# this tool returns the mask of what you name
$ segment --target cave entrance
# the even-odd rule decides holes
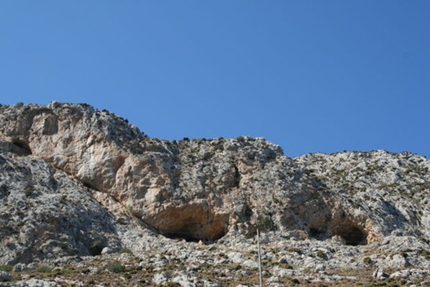
[[[329,234],[333,236],[334,235],[340,236],[344,241],[346,245],[354,246],[363,245],[367,244],[368,231],[364,228],[365,224],[353,218],[350,218],[347,213],[342,211],[338,216],[334,217],[331,222],[329,226]]]
[[[344,238],[346,246],[347,245],[353,245],[351,246],[363,245],[367,244],[367,240],[366,238],[367,236],[363,231],[356,227],[352,227],[348,229],[342,234],[339,235],[343,238]]]
[[[327,238],[326,230],[323,228],[324,229],[314,228],[311,227],[309,230],[309,236],[318,240],[322,240],[326,238]]]
[[[25,155],[23,156],[31,155],[32,153],[30,146],[24,141],[19,139],[14,139],[13,138],[12,143],[14,146],[14,148],[12,150],[19,155]]]
[[[366,231],[354,225],[350,225],[352,224],[350,223],[346,224],[338,225],[330,231],[333,235],[337,235],[344,239],[346,245],[355,246],[362,245],[366,245],[367,243],[367,235],[368,235]]]
[[[196,224],[191,222],[182,226],[179,226],[170,231],[165,233],[160,233],[165,236],[172,239],[182,239],[188,242],[198,242],[201,240],[204,242],[211,242],[216,240],[224,236],[226,232],[220,231],[215,234],[211,233],[206,234],[203,229],[205,229],[203,225],[199,223]]]
[[[201,240],[204,242],[212,242],[222,237],[226,234],[228,227],[228,214],[216,214],[210,211],[208,207],[197,205],[187,205],[189,206],[175,207],[170,207],[160,212],[149,220],[145,220],[148,224],[156,228],[163,236],[174,239],[183,239],[190,242],[197,242]]]

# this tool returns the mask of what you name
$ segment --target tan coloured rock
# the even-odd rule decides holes
[[[42,159],[75,178],[91,189],[107,194],[137,217],[168,237],[182,237],[193,240],[215,240],[234,229],[238,229],[250,236],[254,235],[259,220],[263,220],[266,229],[304,231],[307,236],[318,239],[340,236],[350,245],[364,244],[377,241],[397,228],[401,228],[408,234],[416,232],[420,225],[429,221],[424,216],[421,223],[413,214],[414,206],[403,205],[397,209],[398,200],[384,200],[381,196],[389,187],[401,191],[408,186],[401,184],[396,188],[399,176],[411,160],[423,160],[417,156],[406,154],[395,155],[381,151],[366,154],[362,153],[315,154],[293,159],[284,156],[280,147],[261,139],[242,137],[237,139],[189,140],[168,142],[149,138],[124,120],[106,111],[99,111],[85,104],[62,104],[54,102],[47,106],[30,105],[1,107],[0,120],[2,124],[0,140],[20,154],[30,153],[35,157]],[[419,183],[428,191],[428,161],[423,161],[420,165]]]
[[[56,269],[73,267],[78,273],[73,282],[58,278],[58,284],[89,286],[96,273],[99,284],[147,284],[169,280],[195,286],[211,285],[222,286],[238,281],[255,282],[256,254],[256,230],[260,228],[263,269],[270,276],[265,283],[277,286],[286,286],[294,282],[314,285],[320,282],[345,286],[358,282],[372,268],[389,268],[392,279],[423,280],[428,279],[430,230],[428,193],[430,188],[429,161],[423,157],[409,153],[395,154],[383,151],[311,154],[296,158],[285,157],[280,148],[260,138],[239,137],[235,139],[164,141],[149,138],[125,120],[105,111],[99,111],[85,104],[62,104],[54,102],[47,106],[30,105],[0,106],[0,264],[14,265],[14,271],[30,274],[39,262]],[[105,267],[111,260],[119,260],[127,269],[127,282],[120,276],[102,278]],[[13,286],[28,286],[33,279],[12,282]],[[352,275],[355,269],[358,276],[344,276],[345,269]],[[206,245],[191,244],[187,241],[201,242]]]

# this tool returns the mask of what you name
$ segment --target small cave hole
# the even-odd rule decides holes
[[[318,240],[322,240],[326,238],[327,236],[326,234],[326,230],[321,229],[317,228],[310,228],[309,231],[309,236]]]
[[[83,184],[86,188],[91,189],[97,191],[99,191],[96,187],[89,182],[87,181],[82,181]]]
[[[235,174],[234,179],[234,187],[238,188],[240,187],[241,177],[238,167],[235,164],[234,167]]]
[[[348,245],[355,246],[362,245],[366,245],[367,243],[367,238],[366,240],[367,235],[363,231],[356,227],[352,227],[339,234],[345,241],[345,244]]]
[[[91,256],[101,255],[102,251],[105,246],[103,242],[103,241],[98,239],[98,240],[93,241],[91,245],[90,245],[88,249],[89,249],[89,254],[90,252]]]
[[[246,204],[245,204],[243,208],[243,216],[245,221],[249,221],[251,218],[253,214],[253,212],[251,208]]]
[[[16,147],[14,150],[17,154],[26,155],[31,155],[32,153],[31,149],[28,144],[24,141],[18,139],[14,139],[12,142],[12,144]]]

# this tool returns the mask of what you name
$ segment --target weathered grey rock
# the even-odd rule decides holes
[[[390,276],[390,278],[401,278],[411,280],[418,280],[428,275],[430,270],[410,268],[412,269],[406,269],[393,272]]]
[[[20,263],[18,263],[14,265],[13,270],[16,272],[21,272],[29,269],[26,264]]]
[[[12,276],[8,273],[3,271],[0,271],[0,282],[12,281],[10,280],[12,280]]]
[[[390,256],[386,259],[385,266],[395,268],[406,267],[410,265],[406,257],[399,254],[394,254],[396,255]]]
[[[180,286],[187,287],[193,287],[198,286],[192,281],[196,280],[194,278],[190,278],[186,273],[182,272],[177,272],[174,276],[171,281],[172,282],[179,284]]]
[[[110,215],[91,195],[87,188],[77,182],[61,171],[54,169],[44,161],[30,157],[18,157],[8,153],[0,154],[0,161],[3,166],[3,172],[0,176],[5,196],[0,203],[0,214],[7,215],[0,217],[0,255],[0,264],[29,263],[36,259],[54,258],[67,255],[81,255],[100,254],[104,245],[120,245],[120,240],[115,233],[114,220]]]
[[[53,281],[48,280],[44,280],[33,278],[30,279],[25,281],[19,281],[15,283],[14,282],[14,286],[19,287],[57,287],[61,286],[61,285]]]
[[[309,272],[317,274],[316,280],[337,282],[347,277],[326,274],[343,266],[353,270],[375,266],[402,270],[406,267],[430,268],[430,209],[428,199],[430,188],[430,162],[424,157],[406,152],[396,154],[383,151],[361,152],[343,152],[331,154],[310,154],[295,158],[285,156],[280,147],[260,138],[241,137],[228,139],[165,141],[150,138],[123,119],[107,111],[99,111],[85,104],[65,104],[54,102],[47,106],[21,105],[0,107],[0,264],[15,264],[15,271],[23,271],[42,261],[58,266],[69,264],[86,265],[90,257],[104,253],[103,260],[108,260],[125,246],[134,253],[119,255],[116,259],[127,262],[134,256],[141,256],[139,267],[149,266],[158,273],[153,278],[154,283],[161,284],[174,279],[181,284],[204,285],[192,271],[203,266],[226,275],[223,280],[234,280],[251,274],[256,267],[256,227],[261,229],[262,258],[269,266],[266,271],[273,275],[272,284],[281,284],[286,276],[305,278]],[[183,261],[189,274],[164,272],[165,265]],[[224,266],[243,266],[242,270],[225,273]]]
[[[399,190],[395,193],[415,196],[400,179],[409,173],[418,195],[428,188],[428,161],[413,154],[392,154],[382,151],[370,153],[341,153],[330,155],[316,154],[303,156],[294,160],[284,157],[280,148],[261,139],[242,137],[235,140],[189,140],[169,142],[149,139],[136,128],[128,125],[126,121],[106,111],[99,112],[90,106],[53,103],[47,107],[33,105],[18,107],[3,106],[1,119],[5,124],[1,131],[4,141],[25,149],[33,155],[72,175],[88,186],[108,194],[132,211],[133,215],[138,217],[167,236],[199,240],[214,240],[222,236],[235,226],[250,236],[255,232],[256,212],[257,208],[269,228],[304,230],[310,236],[321,239],[339,235],[348,244],[361,244],[380,240],[384,236],[400,228],[404,234],[416,235],[417,229],[422,223],[421,234],[428,231],[427,217],[417,218],[415,206],[391,196],[394,201],[381,197],[389,190]]]
[[[222,287],[222,285],[218,283],[211,282],[206,280],[204,280],[204,285],[202,286],[207,287]]]
[[[153,283],[157,285],[161,285],[165,283],[167,283],[170,278],[167,277],[165,273],[158,273],[154,275],[153,279]]]
[[[382,268],[378,268],[374,271],[373,275],[373,279],[374,278],[378,280],[382,280],[386,279],[391,275],[387,273]]]
[[[101,252],[102,255],[106,254],[110,254],[114,252],[113,251],[112,249],[108,247],[104,247]]]

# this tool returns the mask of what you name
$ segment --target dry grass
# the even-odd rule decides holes
[[[63,286],[72,286],[72,281],[79,281],[84,283],[84,286],[94,286],[102,284],[108,286],[156,286],[153,281],[154,275],[161,273],[168,274],[173,277],[177,272],[187,272],[193,277],[199,278],[198,286],[203,286],[203,280],[220,283],[222,286],[231,287],[241,284],[251,286],[257,286],[259,280],[257,270],[243,270],[239,264],[222,264],[215,266],[208,264],[203,264],[197,267],[193,268],[180,263],[176,264],[166,264],[156,271],[152,266],[146,265],[140,266],[137,258],[133,257],[129,258],[126,262],[109,259],[102,259],[97,256],[94,260],[84,261],[84,263],[68,265],[54,268],[48,265],[38,265],[34,269],[21,272],[9,272],[14,276],[14,282],[23,278],[56,279],[64,282]],[[291,277],[278,277],[276,283],[286,286],[307,286],[311,287],[352,286],[362,286],[366,287],[377,286],[385,286],[390,287],[416,284],[420,285],[420,281],[428,281],[430,278],[423,278],[418,282],[409,282],[404,279],[390,279],[379,281],[373,279],[372,274],[374,270],[371,266],[366,269],[358,270],[343,269],[326,271],[326,275],[337,275],[342,276],[343,280],[332,282],[314,281],[316,277],[312,273]],[[267,282],[272,275],[267,272],[264,276],[265,286],[270,286]],[[126,268],[115,268],[115,271],[109,271],[112,262],[116,262],[114,267],[123,266]],[[164,286],[178,286],[173,282],[167,282]],[[359,280],[348,279],[348,277],[354,277]],[[389,273],[395,270],[387,270]]]

